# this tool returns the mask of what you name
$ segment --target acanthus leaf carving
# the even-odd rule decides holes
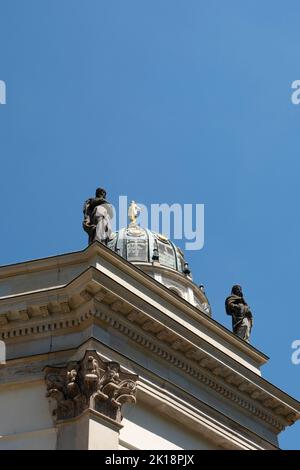
[[[57,405],[53,413],[56,420],[69,419],[77,416],[82,413],[85,409],[90,408],[120,423],[122,419],[121,407],[125,403],[136,403],[136,383],[138,376],[134,374],[122,372],[119,363],[113,361],[109,362],[105,362],[101,360],[96,351],[90,351],[88,350],[81,361],[68,363],[66,366],[47,366],[45,369],[45,377],[47,389],[47,397],[53,398]]]

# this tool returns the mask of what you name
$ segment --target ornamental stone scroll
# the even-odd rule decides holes
[[[54,400],[55,406],[53,413],[56,421],[70,419],[78,416],[87,409],[92,409],[113,420],[120,424],[122,417],[121,409],[124,403],[136,403],[136,383],[138,376],[134,374],[122,372],[119,363],[115,362],[106,362],[102,361],[95,350],[87,350],[82,360],[77,362],[73,361],[64,366],[48,366],[44,369],[48,397]]]

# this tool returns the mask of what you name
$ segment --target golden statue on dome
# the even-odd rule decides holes
[[[129,205],[128,212],[128,217],[130,221],[130,225],[137,225],[137,219],[141,211],[141,208],[137,205],[135,201],[131,201],[131,204]]]

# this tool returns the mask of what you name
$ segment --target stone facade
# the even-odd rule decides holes
[[[102,244],[95,242],[82,251],[0,268],[0,338],[6,342],[7,364],[0,365],[0,448],[8,449],[189,449],[278,449],[278,434],[300,417],[300,403],[262,378],[260,368],[268,359],[264,354],[240,339],[214,320],[200,307],[180,296]]]

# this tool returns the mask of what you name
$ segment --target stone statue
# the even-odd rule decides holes
[[[84,230],[88,233],[89,237],[89,244],[96,240],[102,243],[106,244],[108,241],[112,232],[111,224],[111,220],[113,217],[113,210],[111,205],[106,199],[106,192],[103,188],[98,188],[95,194],[95,198],[90,198],[85,202],[83,210],[84,216],[83,226]]]
[[[253,324],[253,318],[252,313],[247,303],[245,302],[241,286],[235,284],[232,288],[231,295],[227,297],[225,303],[226,313],[232,316],[232,324],[233,332],[242,339],[248,342]]]
[[[136,221],[138,216],[139,216],[141,209],[136,203],[135,201],[132,201],[128,209],[128,217],[130,220],[132,225],[136,225]]]

